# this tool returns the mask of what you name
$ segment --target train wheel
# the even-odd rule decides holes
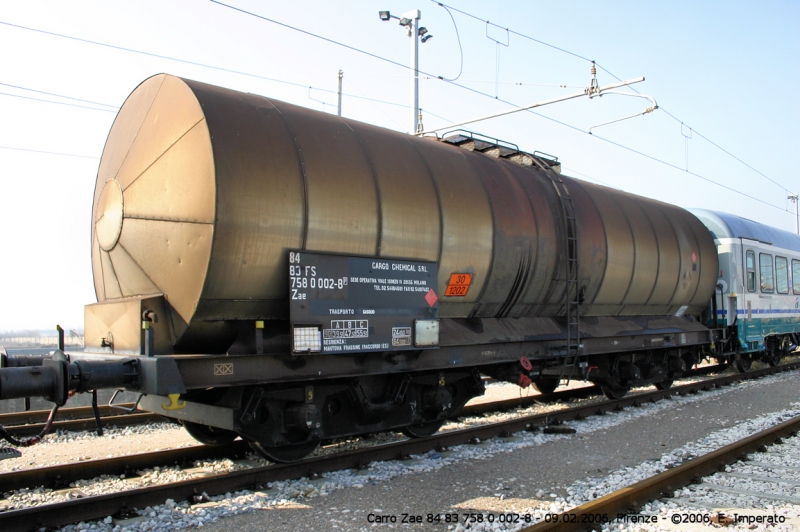
[[[271,461],[281,463],[288,463],[298,461],[311,454],[318,446],[320,440],[313,440],[313,441],[276,447],[269,447],[255,441],[248,441],[251,448],[264,457]]]
[[[539,392],[544,395],[552,394],[556,390],[560,384],[560,379],[555,377],[540,377],[532,381],[534,385]]]
[[[623,398],[627,393],[630,389],[630,387],[626,387],[619,385],[601,385],[601,388],[604,394],[608,399],[615,400]]]
[[[773,355],[766,360],[768,364],[772,367],[774,367],[778,365],[783,357],[788,356],[792,352],[792,347],[791,337],[787,335],[782,338],[778,349],[773,350]]]
[[[436,420],[434,421],[426,422],[407,426],[402,428],[403,434],[410,438],[416,439],[417,438],[422,438],[431,436],[437,432],[445,422],[445,420]]]
[[[733,356],[722,356],[716,358],[717,364],[721,366],[729,367],[733,362],[734,358]]]
[[[787,356],[797,347],[793,344],[793,340],[791,335],[785,335],[782,340],[780,351],[782,356]]]
[[[735,361],[737,369],[740,373],[745,373],[749,371],[752,365],[752,360],[748,354],[737,353]]]
[[[187,421],[182,422],[185,429],[193,438],[202,443],[208,445],[224,445],[232,442],[239,436],[236,432],[191,422]]]
[[[657,389],[662,391],[671,388],[673,384],[673,379],[667,379],[662,381],[654,383],[654,385]]]

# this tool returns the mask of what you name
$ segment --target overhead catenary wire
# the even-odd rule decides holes
[[[411,68],[401,63],[335,40],[290,25],[222,2],[218,0],[210,0],[211,2],[268,22],[297,31],[304,34],[398,66],[405,69]],[[755,197],[706,177],[635,149],[597,135],[591,136],[665,165],[719,186],[748,198],[784,212],[791,212],[786,209]],[[515,107],[520,106],[513,103],[461,84],[443,79],[447,83],[463,89]],[[589,133],[584,130],[534,111],[527,108],[528,112],[583,133]],[[533,38],[530,39],[574,56],[592,62],[589,59]],[[430,75],[430,73],[419,70],[421,74]]]
[[[677,165],[648,154],[595,134],[592,137],[611,144],[654,161],[665,165],[713,184],[721,187],[752,200],[774,208],[787,213],[794,214],[793,212],[771,203],[713,180],[695,172],[687,170]],[[526,111],[546,119],[582,133],[586,133],[585,131],[575,126],[531,110]]]
[[[435,128],[430,128],[418,134],[422,135],[445,129],[458,127],[473,123],[532,109],[577,98],[601,96],[607,93],[613,93],[614,88],[644,81],[644,78],[638,78],[603,87],[597,87],[593,85],[590,92],[586,90],[571,94],[554,98],[547,100],[509,110],[507,110],[476,118]]]
[[[112,109],[104,109],[66,102],[61,102],[28,96],[21,95],[8,93],[4,92],[0,92],[0,95],[4,96],[24,99],[42,102],[59,105],[80,108],[98,111],[114,113],[116,111]]]
[[[218,0],[209,0],[211,2],[233,10],[304,34],[356,52],[405,69],[411,69],[408,65],[399,62],[347,44],[332,39],[267,17],[225,3]],[[427,76],[436,77],[447,83],[482,96],[490,96],[486,93],[441,77],[422,70],[416,71]]]
[[[460,52],[460,67],[458,75],[454,78],[446,78],[442,76],[439,76],[439,79],[450,81],[454,81],[460,78],[463,72],[463,65],[464,57],[463,48],[461,43],[458,28],[455,19],[452,14],[448,7],[440,3],[439,5],[446,10],[452,21],[455,29],[458,44]]]
[[[62,156],[80,158],[92,159],[99,160],[101,157],[83,155],[58,152],[43,150],[39,150],[24,148],[8,146],[0,146],[0,149],[19,151]]]
[[[308,89],[308,85],[217,66],[124,47],[38,29],[1,21],[0,25],[4,25],[71,40],[178,62],[275,82]],[[406,69],[410,66],[398,62],[335,40],[224,3],[218,0],[209,0],[213,3],[325,41],[400,67]],[[787,213],[791,211],[737,190],[694,172],[686,172],[683,168],[597,135],[592,136],[660,163],[697,177],[736,193]],[[438,78],[447,83],[478,95],[509,105],[518,106],[514,103],[453,81],[449,81],[443,78],[424,71],[418,71],[425,75]],[[592,61],[588,58],[509,29],[509,32],[586,61]],[[587,133],[584,130],[534,111],[528,109],[528,112],[580,132]],[[448,7],[483,22],[490,23],[456,8]],[[600,65],[596,66],[616,79],[621,79]],[[405,105],[373,99],[368,100],[394,105],[403,106]],[[326,92],[336,92],[328,89],[317,89]],[[363,98],[353,94],[348,97]]]
[[[760,175],[774,184],[788,191],[789,189],[774,180],[735,155],[711,140],[695,129],[691,127],[691,131],[700,137],[748,168]],[[661,108],[668,116],[674,119],[674,120],[683,124],[680,120],[665,109]]]
[[[398,129],[402,129],[403,126],[402,126],[390,115],[382,108],[374,103],[375,102],[370,102],[376,109],[384,115],[392,122],[396,125]],[[419,112],[422,112],[421,108]],[[356,90],[360,90],[358,89],[356,88]]]
[[[572,174],[578,175],[584,178],[589,180],[594,181],[610,188],[618,188],[608,183],[578,171],[570,167],[566,167],[562,165],[562,170]]]
[[[120,108],[117,106],[103,103],[89,100],[82,99],[64,95],[39,90],[6,83],[0,83],[0,87],[1,86],[42,94],[75,101],[108,107],[115,109]]]
[[[72,40],[85,43],[147,56],[203,67],[225,72],[237,74],[260,79],[306,88],[308,86],[300,83],[295,83],[237,70],[169,56],[125,47],[53,32],[7,22],[0,21],[1,25],[22,29],[43,34]]]
[[[7,26],[51,36],[123,51],[205,68],[244,76],[301,88],[308,89],[309,85],[298,82],[294,82],[257,74],[184,59],[125,47],[44,30],[7,22],[0,20],[0,25]],[[401,107],[407,107],[407,105],[343,92],[343,96]],[[336,91],[317,87],[313,87],[314,90],[335,94]],[[33,90],[22,87],[18,87],[24,90]],[[71,98],[66,96],[56,95],[65,98]]]
[[[236,7],[217,0],[209,0],[213,3],[233,10],[298,32],[330,43],[405,69],[410,69],[409,65],[404,64],[393,60],[336,40],[284,23],[271,18]],[[497,101],[518,107],[519,106],[510,102],[494,97],[489,94],[465,85],[448,80],[444,78],[422,70],[417,70],[418,73],[428,76],[435,77],[449,84],[478,95],[491,98]]]
[[[99,105],[104,105],[114,108],[111,110],[103,109],[55,101],[42,99],[21,95],[0,92],[0,95],[15,97],[48,103],[56,104],[101,111],[112,112],[118,111],[120,107],[90,101],[38,90],[4,83],[0,83],[0,86],[6,86],[28,91],[51,95],[56,97],[65,98],[92,103]],[[368,97],[362,94],[361,96],[343,93],[343,95],[376,103],[380,103],[398,107],[408,107],[404,104],[378,99]],[[332,90],[310,86],[304,86],[310,90],[315,90],[323,92],[336,93]],[[448,119],[436,114],[426,111],[426,114],[430,115],[445,121],[450,121]],[[311,97],[309,94],[309,99],[331,106],[334,105]]]
[[[489,83],[493,84],[498,83],[502,85],[527,86],[534,87],[561,88],[572,88],[581,89],[585,88],[584,86],[561,84],[552,84],[535,83],[520,81],[499,81],[484,79],[462,79],[461,82],[480,83]],[[407,79],[407,75],[387,74],[360,72],[354,72],[348,71],[348,76],[361,76],[377,78],[398,78]],[[443,81],[446,79],[441,76],[435,76],[425,75],[418,78],[421,80],[432,80]],[[406,103],[401,105],[407,106]]]
[[[221,67],[143,51],[57,33],[0,21],[0,24],[57,37],[110,48],[133,53],[156,57],[161,59],[190,64],[216,70],[222,70],[227,72],[303,88],[334,94],[337,91],[306,85],[299,83]],[[115,110],[98,109],[91,107],[24,96],[0,92],[3,95],[63,105],[102,111],[115,112],[119,107],[97,102],[6,83],[0,83],[0,85],[27,91],[88,103],[110,107]],[[371,97],[346,93],[341,95],[351,98],[398,107],[407,107],[407,105]],[[0,146],[0,148],[49,154],[79,157],[85,156],[37,150]],[[440,119],[444,121],[451,121],[446,118],[426,110],[426,114]],[[433,75],[429,79],[439,79]],[[311,98],[316,101],[322,101]]]
[[[374,58],[386,62],[393,64],[400,67],[408,69],[408,66],[401,63],[378,55],[345,43],[340,42],[324,36],[279,21],[217,0],[210,0],[210,2],[253,17],[281,26],[330,43]]]
[[[506,28],[470,13],[460,9],[442,3],[437,0],[430,0],[434,3],[442,7],[453,10],[466,16],[483,23],[497,27],[517,36],[585,61],[596,63],[597,67],[618,81],[622,81],[622,79],[600,64],[584,56],[517,31]],[[703,139],[715,147],[756,173],[786,191],[790,190],[784,185],[779,183],[721,146],[700,133],[694,128],[690,128]],[[671,114],[663,105],[658,108],[675,121],[684,124],[686,122]],[[634,92],[638,93],[635,87],[630,87]]]
[[[499,25],[457,8],[442,3],[436,0],[430,0],[440,6],[448,8],[474,19],[487,24],[509,32],[510,33],[529,40],[533,41],[542,45],[575,57],[587,61],[591,62],[592,60],[588,58],[551,44]]]
[[[66,39],[128,52],[182,63],[274,82],[307,89],[309,85],[270,77],[248,72],[155,53],[58,33],[7,22],[0,21],[1,25]],[[217,0],[210,0],[211,2],[246,14],[328,42],[403,68],[407,70],[410,66],[334,40],[294,26],[226,4]],[[448,80],[440,76],[420,70],[419,72],[432,79],[438,79],[468,91],[506,103],[510,103],[473,88]],[[406,107],[407,105],[349,94],[342,94],[345,96],[398,106]],[[331,93],[337,92],[332,90],[314,87],[315,90]],[[436,116],[431,113],[427,111],[429,115]]]

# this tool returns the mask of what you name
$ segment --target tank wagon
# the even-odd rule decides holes
[[[715,317],[731,310],[716,296],[721,271],[714,236],[696,216],[678,207],[563,176],[556,159],[464,132],[439,138],[418,138],[258,96],[160,74],[141,83],[122,106],[109,135],[98,172],[91,221],[91,252],[97,303],[85,306],[85,353],[34,359],[4,357],[0,377],[0,398],[42,395],[62,405],[70,391],[122,388],[142,393],[138,407],[180,420],[196,439],[213,445],[241,436],[263,454],[280,462],[300,459],[324,439],[397,428],[416,438],[432,434],[472,397],[483,393],[482,374],[549,392],[563,379],[585,379],[600,384],[608,396],[620,397],[633,385],[652,383],[663,388],[703,356],[727,357],[733,352],[732,332]]]

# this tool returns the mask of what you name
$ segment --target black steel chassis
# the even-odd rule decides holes
[[[649,317],[582,317],[581,337],[576,350],[570,351],[566,320],[558,318],[482,319],[440,319],[440,346],[434,349],[338,354],[290,354],[288,349],[260,354],[198,354],[138,356],[83,353],[55,357],[39,368],[18,369],[21,387],[40,379],[56,382],[60,398],[68,390],[81,391],[118,387],[143,394],[138,408],[183,421],[194,435],[207,436],[212,444],[239,434],[267,448],[308,445],[308,453],[319,440],[398,428],[418,437],[431,434],[471,398],[484,392],[480,373],[523,385],[542,379],[585,379],[625,393],[626,386],[667,381],[705,354],[714,356],[713,346],[726,336],[724,330],[707,328],[691,317],[657,316]],[[272,338],[268,345],[289,344],[281,338]]]

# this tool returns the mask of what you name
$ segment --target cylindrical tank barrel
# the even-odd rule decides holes
[[[554,173],[463,149],[429,138],[419,138],[255,95],[242,93],[162,74],[144,81],[123,105],[109,135],[99,168],[92,217],[92,261],[98,301],[159,293],[169,302],[176,349],[191,349],[216,332],[221,322],[236,320],[287,320],[289,285],[287,249],[436,261],[439,265],[440,317],[515,317],[556,315],[564,310],[568,223],[564,205],[571,202],[578,246],[578,275],[584,315],[659,315],[700,312],[711,295],[717,274],[717,259],[712,237],[699,221],[682,208],[564,177],[562,189],[553,184]],[[473,280],[465,296],[446,296],[443,289],[452,273],[472,273]]]

